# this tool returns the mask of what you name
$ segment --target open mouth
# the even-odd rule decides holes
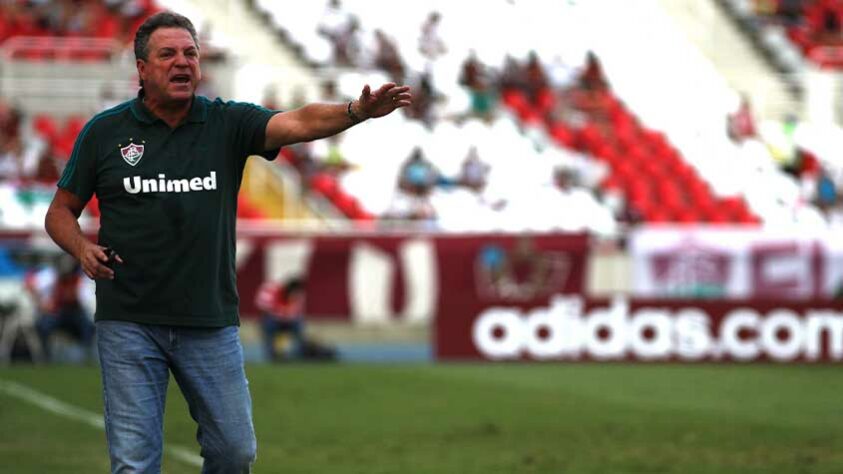
[[[170,82],[180,84],[188,84],[190,81],[190,76],[186,74],[178,74],[171,77]]]

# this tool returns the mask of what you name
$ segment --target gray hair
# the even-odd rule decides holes
[[[142,60],[147,61],[149,52],[148,47],[149,39],[154,31],[160,28],[180,28],[189,32],[197,48],[199,48],[199,44],[195,28],[191,21],[185,16],[171,12],[161,12],[148,17],[137,30],[134,41],[134,52],[136,60]],[[143,87],[143,81],[140,79],[140,86]]]

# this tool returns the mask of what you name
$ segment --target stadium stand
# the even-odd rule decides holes
[[[320,77],[330,77],[338,86],[332,101],[357,97],[361,83],[394,80],[414,85],[415,105],[407,114],[372,129],[364,126],[334,142],[285,149],[281,166],[298,174],[302,187],[332,203],[337,214],[358,222],[413,220],[443,230],[585,230],[612,236],[624,225],[642,222],[717,223],[824,226],[838,220],[836,206],[828,204],[843,167],[832,150],[843,137],[837,127],[825,127],[791,118],[785,123],[755,119],[749,102],[739,106],[739,97],[661,14],[641,6],[618,6],[626,16],[646,21],[651,33],[645,37],[634,34],[634,27],[601,15],[599,8],[584,2],[487,3],[482,10],[441,2],[408,6],[402,16],[389,18],[357,0],[299,3],[255,0],[252,5],[268,18]],[[73,67],[125,57],[126,30],[160,7],[181,4],[175,0],[156,4],[147,1],[91,2],[74,14],[58,15],[35,4],[4,4],[0,31],[7,60],[30,62],[61,60]],[[26,166],[43,177],[60,170],[87,115],[45,113],[43,104],[26,104],[21,125],[22,149],[48,156]],[[418,148],[430,163],[434,183],[423,193],[406,193],[401,186],[409,169],[403,161]],[[814,8],[799,13],[809,20],[789,27],[803,29],[823,47],[833,44],[820,31],[828,11]],[[88,93],[104,106],[124,99],[132,79],[126,77],[115,92],[103,84]],[[529,34],[501,41],[499,25],[529,23],[534,25]],[[600,38],[603,31],[628,32],[624,49]],[[278,216],[276,212],[244,203],[243,216]],[[627,46],[650,53],[629,61]],[[689,119],[673,120],[678,108],[695,113]],[[642,76],[641,70],[660,70],[660,74]],[[195,12],[197,24],[206,24],[201,12]],[[703,93],[687,94],[687,83]],[[785,22],[778,10],[769,16]]]
[[[805,67],[805,61],[823,68],[838,68],[843,66],[843,42],[840,37],[843,30],[843,6],[838,0],[820,0],[807,2],[796,0],[778,0],[753,2],[746,0],[720,0],[719,3],[725,7],[744,28],[747,33],[754,36],[758,42],[784,70],[797,70]]]
[[[637,4],[617,6],[624,13],[607,18],[597,6],[582,2],[539,2],[531,3],[487,2],[481,11],[445,2],[408,6],[403,16],[385,18],[362,2],[346,0],[295,8],[284,2],[254,2],[296,46],[308,62],[337,77],[342,95],[351,99],[366,76],[358,71],[368,68],[373,83],[394,73],[377,69],[375,37],[391,38],[416,94],[432,96],[426,112],[411,111],[408,118],[422,118],[422,123],[397,123],[387,131],[391,150],[421,148],[443,176],[454,178],[470,145],[477,143],[480,157],[489,165],[487,188],[481,196],[458,186],[436,186],[422,206],[431,205],[439,228],[585,229],[612,233],[619,222],[702,222],[781,226],[804,224],[822,226],[833,220],[816,206],[818,177],[834,172],[820,146],[802,137],[817,137],[813,124],[784,125],[763,121],[756,132],[738,138],[726,120],[739,109],[740,98],[658,9]],[[356,131],[341,142],[344,155],[356,166],[339,177],[339,185],[374,215],[394,216],[419,199],[395,199],[400,163],[365,146],[377,137]],[[579,183],[590,209],[584,222],[554,188],[554,169],[575,161],[603,171],[582,174],[601,177]],[[538,96],[500,81],[509,68],[521,69],[520,59],[533,52],[532,69],[544,72],[548,85]],[[493,77],[487,89],[470,87],[460,78],[465,60]],[[605,62],[605,82],[611,86],[596,94],[581,78],[593,73],[592,60]],[[499,25],[529,22],[533,27],[525,37],[501,39]],[[354,70],[349,70],[348,58],[336,63],[337,41],[354,44]],[[541,194],[542,211],[518,203],[538,188],[549,192]],[[620,34],[629,39],[622,47],[604,38]],[[755,121],[748,103],[738,117]],[[439,43],[438,54],[429,55],[425,42]],[[336,32],[354,21],[351,38]],[[638,24],[649,25],[648,36],[635,33]],[[588,56],[582,47],[593,44],[596,55]],[[430,28],[430,13],[436,11],[440,19]],[[629,49],[648,52],[630,60]],[[593,224],[595,216],[607,216],[606,224]],[[567,208],[554,217],[545,209]],[[798,134],[800,146],[787,145]],[[687,94],[690,83],[698,93]],[[658,76],[641,72],[660,70]],[[684,120],[674,120],[681,109]]]
[[[134,96],[137,86],[134,64],[130,64],[132,33],[144,19],[163,8],[151,0],[102,1],[85,2],[54,1],[46,2],[5,2],[0,5],[0,48],[3,60],[3,78],[0,102],[0,192],[6,197],[0,206],[0,224],[7,228],[29,228],[41,226],[58,177],[71,154],[77,136],[90,116]],[[209,40],[207,30],[200,32],[205,63],[211,65],[225,60],[225,50]],[[265,214],[241,195],[241,217],[258,219]],[[87,207],[86,218],[98,218],[98,209],[95,197]],[[202,26],[203,16],[193,17]]]

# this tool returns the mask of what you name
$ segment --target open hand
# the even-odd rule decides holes
[[[382,117],[401,107],[406,107],[412,105],[412,98],[409,86],[398,86],[393,83],[388,83],[383,85],[377,90],[372,92],[368,84],[364,87],[360,97],[357,102],[357,110],[354,111],[361,119]]]

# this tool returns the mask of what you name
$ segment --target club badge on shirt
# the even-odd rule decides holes
[[[133,143],[128,144],[130,145],[120,148],[121,154],[123,158],[128,164],[132,166],[136,166],[143,156],[144,152],[144,145],[140,145]]]

